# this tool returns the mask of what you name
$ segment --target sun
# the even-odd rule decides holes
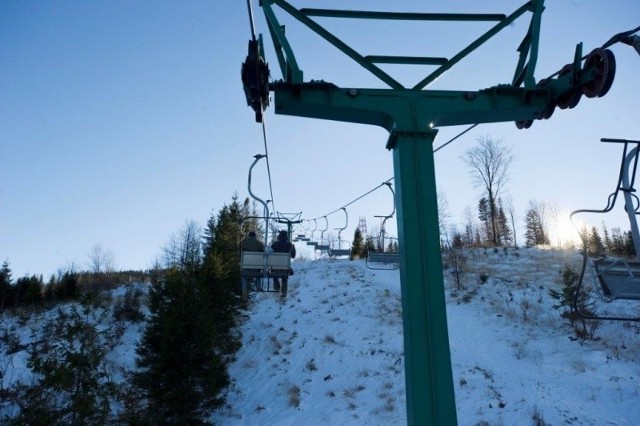
[[[569,214],[560,214],[555,222],[551,224],[550,234],[550,240],[552,245],[556,245],[562,248],[572,248],[580,246],[582,243],[580,236],[576,228],[569,218]]]

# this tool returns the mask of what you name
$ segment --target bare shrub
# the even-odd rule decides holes
[[[288,391],[288,401],[289,405],[295,408],[299,407],[301,400],[301,389],[296,385],[291,385]]]

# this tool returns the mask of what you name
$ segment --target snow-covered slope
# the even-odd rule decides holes
[[[499,251],[477,249],[465,252],[467,265],[460,290],[447,275],[446,288],[449,331],[459,425],[527,425],[531,424],[636,425],[640,423],[640,330],[636,324],[599,322],[595,341],[579,341],[554,305],[558,302],[549,296],[549,288],[559,289],[564,265],[578,266],[579,258],[576,253],[533,249]],[[282,302],[274,293],[255,293],[242,326],[243,346],[229,370],[234,382],[227,395],[227,405],[213,417],[221,425],[255,425],[358,424],[381,425],[406,423],[400,282],[398,271],[374,271],[367,269],[363,261],[320,259],[296,261],[288,298]],[[617,302],[611,309],[639,310],[634,302]],[[481,284],[480,274],[489,278]]]

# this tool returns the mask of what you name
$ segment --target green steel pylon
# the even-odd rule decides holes
[[[574,59],[551,78],[537,82],[534,77],[543,4],[543,0],[530,0],[511,14],[459,14],[403,13],[316,9],[297,9],[284,0],[261,0],[260,4],[265,16],[283,78],[265,88],[263,82],[268,69],[263,57],[261,44],[255,43],[243,65],[243,81],[248,104],[261,116],[270,90],[275,93],[275,113],[381,126],[391,132],[386,146],[393,151],[398,226],[406,374],[407,420],[411,425],[456,425],[457,420],[448,335],[441,259],[433,146],[438,127],[480,123],[514,121],[519,128],[528,128],[535,119],[548,119],[557,105],[561,109],[574,107],[581,96],[601,97],[609,90],[615,71],[615,60],[609,50],[597,49],[583,59],[581,43],[577,45]],[[477,21],[496,22],[493,26],[467,47],[450,58],[361,55],[313,20],[315,16],[341,18],[428,21]],[[520,54],[512,82],[477,91],[446,91],[424,90],[428,85],[493,36],[525,13],[532,13],[529,29],[518,49]],[[339,49],[385,83],[389,89],[343,88],[324,82],[305,82],[290,45],[276,16],[274,4]],[[436,65],[434,71],[412,87],[405,87],[377,66],[380,63]],[[244,73],[255,69],[255,75]]]

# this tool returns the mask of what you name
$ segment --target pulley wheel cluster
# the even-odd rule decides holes
[[[574,76],[574,86],[571,91],[557,98],[557,105],[562,109],[571,108],[575,107],[578,103],[582,94],[589,98],[602,97],[608,92],[612,85],[615,76],[616,66],[615,55],[608,49],[596,48],[587,56],[582,69],[577,73],[590,77],[589,81],[579,86],[577,84],[581,76]],[[572,72],[573,64],[567,64],[560,70],[559,78],[571,72]]]
[[[260,50],[260,46],[258,40],[250,40],[249,44],[247,57],[241,68],[241,76],[244,90],[248,105],[255,111],[256,122],[262,122],[262,115],[269,102],[269,69]]]
[[[603,49],[599,48],[592,51],[586,58],[584,68],[585,71],[592,69],[594,73],[594,80],[583,85],[582,90],[585,96],[589,98],[600,97],[604,96],[610,89],[614,79],[616,68],[616,63],[614,54],[608,49]]]
[[[582,95],[582,91],[580,87],[575,84],[577,80],[577,76],[573,76],[573,87],[569,92],[564,94],[560,96],[556,99],[557,106],[561,109],[574,108],[579,102]],[[566,64],[560,71],[558,76],[559,78],[571,73],[572,73],[573,69],[573,64]]]
[[[545,107],[540,113],[537,118],[540,119],[548,119],[552,116],[557,104],[556,105],[556,100],[552,99]],[[536,85],[541,88],[546,88],[549,83],[549,79],[541,79]]]

